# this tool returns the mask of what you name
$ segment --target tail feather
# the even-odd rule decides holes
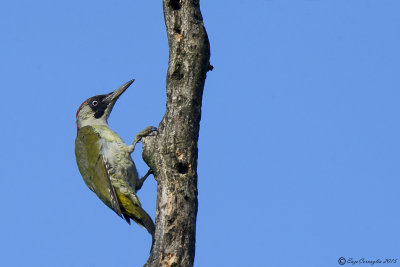
[[[128,194],[117,191],[117,194],[121,208],[124,219],[129,223],[130,223],[129,219],[131,219],[143,227],[146,228],[149,233],[154,237],[155,228],[154,224],[151,218],[141,206],[140,202],[136,195],[132,193],[128,193]]]
[[[151,234],[152,238],[152,249],[154,242],[155,226],[151,218],[144,209],[141,208],[141,205],[139,200],[135,194],[128,194],[128,195],[118,192],[119,201],[122,207],[122,214],[124,219],[130,224],[130,219],[134,221],[138,224],[146,229]]]
[[[129,214],[129,218],[133,220],[137,223],[143,227],[153,236],[154,236],[155,230],[155,226],[151,218],[146,212],[146,211],[141,208],[142,207],[137,207],[137,210],[140,215],[140,218],[131,214]]]
[[[155,230],[155,226],[151,218],[146,212],[146,211],[139,207],[138,209],[141,218],[138,218],[134,216],[125,217],[125,214],[124,216],[127,221],[129,221],[129,218],[136,222],[138,224],[146,229],[151,234],[152,238],[152,243],[150,251],[150,254],[153,248],[155,239],[154,238]]]

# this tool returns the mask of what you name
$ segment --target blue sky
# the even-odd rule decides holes
[[[203,1],[201,6],[211,45],[211,62],[215,67],[206,79],[199,145],[199,204],[195,266],[219,267],[224,266],[338,266],[338,257],[374,259],[400,258],[400,193],[400,129],[399,124],[400,104],[399,1],[345,0],[303,0]],[[2,211],[0,234],[0,266],[141,266],[147,259],[151,240],[147,232],[136,225],[129,226],[102,203],[85,185],[78,171],[74,158],[75,113],[81,102],[90,96],[110,92],[133,77],[137,80],[118,101],[109,120],[111,127],[129,144],[136,133],[148,125],[158,125],[165,110],[165,76],[168,58],[168,50],[160,1],[37,1],[17,0],[0,2],[0,63],[2,102],[0,110],[3,115],[0,192]],[[139,193],[143,206],[155,218],[156,183],[150,178]],[[132,155],[141,174],[147,171],[139,149]]]

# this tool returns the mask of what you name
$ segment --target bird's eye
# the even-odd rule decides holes
[[[94,100],[92,102],[92,106],[97,106],[98,105],[98,101]]]

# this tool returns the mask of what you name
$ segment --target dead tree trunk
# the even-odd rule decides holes
[[[143,158],[153,171],[157,184],[156,227],[154,247],[146,264],[147,267],[170,266],[182,267],[193,266],[195,251],[195,239],[197,206],[197,169],[199,125],[201,116],[202,95],[207,72],[212,67],[209,63],[210,51],[208,38],[204,27],[199,5],[199,0],[163,0],[163,7],[169,47],[169,63],[166,82],[167,102],[166,111],[158,129],[157,136],[143,138]]]

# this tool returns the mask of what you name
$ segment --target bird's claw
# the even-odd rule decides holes
[[[140,190],[143,184],[148,177],[149,175],[154,174],[152,170],[150,168],[147,173],[141,178],[139,179],[137,184],[136,187],[136,191]]]
[[[141,137],[151,136],[155,136],[156,135],[151,133],[156,132],[158,133],[158,129],[156,127],[152,126],[149,126],[147,127],[142,131],[138,134],[145,132],[143,133],[148,133],[144,136]]]
[[[156,127],[152,126],[149,126],[147,127],[136,135],[134,140],[131,146],[129,146],[130,153],[132,153],[134,150],[137,143],[141,141],[143,137],[151,136],[155,136],[154,132],[158,132],[158,130]]]

